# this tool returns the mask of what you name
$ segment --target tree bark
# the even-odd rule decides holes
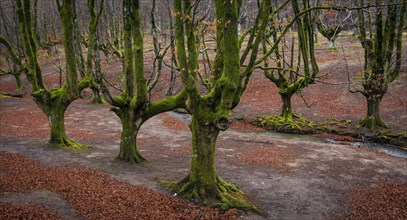
[[[381,96],[378,98],[367,97],[367,113],[365,117],[359,124],[359,126],[364,127],[368,129],[374,129],[378,127],[388,127],[387,125],[382,119],[380,115],[380,105],[382,98]]]
[[[328,44],[328,50],[330,49],[333,50],[331,49],[336,49],[336,46],[335,39],[329,39]]]
[[[192,182],[195,188],[195,193],[202,194],[200,197],[194,199],[207,198],[212,195],[216,195],[216,181],[217,175],[215,165],[215,150],[216,140],[219,134],[219,129],[211,125],[206,126],[198,123],[196,117],[193,117],[190,127],[192,134],[192,155],[190,177],[190,182]]]
[[[94,104],[103,104],[104,102],[103,98],[99,90],[97,85],[101,84],[102,78],[101,65],[100,61],[99,42],[98,25],[99,17],[103,8],[103,1],[100,3],[101,5],[98,13],[96,14],[94,3],[94,0],[87,1],[89,5],[89,9],[91,12],[91,17],[89,23],[89,42],[87,56],[87,62],[86,71],[88,75],[92,76],[93,82],[95,82],[91,86],[92,93],[93,95],[91,103]],[[94,72],[93,69],[93,62],[94,64]]]
[[[247,74],[241,74],[240,70],[239,45],[237,26],[239,7],[238,1],[215,0],[216,14],[216,38],[218,46],[214,63],[213,80],[210,92],[206,95],[201,94],[197,84],[199,69],[196,42],[196,33],[193,29],[194,21],[190,19],[195,17],[190,9],[191,1],[174,0],[174,7],[176,50],[183,86],[188,96],[188,100],[186,104],[187,111],[192,115],[192,121],[190,127],[192,134],[192,155],[191,168],[189,174],[179,182],[171,185],[174,191],[184,197],[192,199],[196,202],[217,206],[223,209],[236,208],[245,210],[260,211],[241,198],[240,192],[233,184],[225,182],[217,175],[215,165],[215,146],[218,133],[228,128],[231,111],[238,103],[243,92],[242,78],[246,77],[246,83],[248,83],[249,74],[254,67],[261,35],[266,26],[269,10],[266,10],[267,1],[263,1],[261,6],[262,16],[262,25],[255,40],[251,43],[252,49]]]
[[[66,108],[65,106],[59,105],[54,105],[56,106],[52,106],[48,114],[47,114],[50,127],[50,141],[48,141],[52,144],[59,145],[64,144],[65,141],[67,137],[66,136],[64,120],[64,116]]]
[[[121,108],[117,113],[121,121],[122,127],[120,147],[119,155],[117,157],[118,160],[126,162],[135,163],[141,163],[147,160],[139,153],[137,146],[137,142],[136,138],[139,130],[143,122],[142,118],[136,118],[139,120],[135,120],[135,116],[133,110],[128,108]]]
[[[286,121],[292,120],[293,114],[292,108],[292,104],[291,100],[293,93],[280,93],[280,94],[282,101],[282,112],[281,117]]]
[[[234,185],[223,180],[217,175],[215,163],[215,149],[216,141],[220,131],[215,125],[207,125],[200,123],[196,116],[193,115],[190,127],[192,134],[192,151],[191,168],[189,174],[183,179],[172,186],[172,189],[181,196],[191,200],[197,203],[209,204],[216,207],[226,210],[232,208],[238,208],[243,210],[260,211],[243,200],[236,195],[243,193],[234,186]],[[212,201],[219,201],[216,203],[209,203]]]
[[[71,149],[82,149],[89,148],[89,146],[82,144],[73,141],[67,137],[65,128],[64,119],[65,112],[69,104],[68,105],[58,102],[53,102],[49,107],[49,109],[45,108],[41,108],[47,116],[50,128],[50,138],[49,143],[54,146],[61,147],[67,147]],[[39,104],[37,99],[37,104],[44,106],[44,103]]]
[[[407,10],[407,4],[399,6],[391,6],[387,7],[387,11],[379,10],[374,19],[368,19],[368,22],[365,21],[365,13],[361,10],[358,11],[358,28],[360,31],[360,40],[365,52],[365,63],[363,75],[364,79],[362,83],[364,90],[359,92],[365,96],[367,100],[367,113],[365,118],[359,122],[358,127],[364,127],[371,130],[380,127],[388,127],[381,118],[379,109],[380,103],[388,88],[389,84],[399,76],[402,58],[402,36]],[[370,37],[367,36],[367,27],[370,27]],[[359,5],[363,7],[363,2]],[[395,52],[396,56],[393,55]]]
[[[100,93],[99,89],[95,86],[91,86],[91,88],[93,96],[91,102],[91,104],[103,104],[104,102],[104,100],[101,94]]]
[[[74,32],[74,27],[73,14],[74,8],[72,0],[64,0],[62,6],[59,1],[56,1],[61,19],[62,26],[66,67],[65,82],[62,88],[49,91],[45,86],[40,65],[38,61],[37,52],[37,47],[31,24],[31,9],[29,0],[19,1],[17,3],[17,11],[20,30],[23,36],[22,38],[27,56],[28,68],[25,72],[32,89],[32,95],[36,103],[43,112],[47,115],[50,126],[50,143],[59,147],[80,148],[86,148],[88,146],[77,143],[68,139],[65,131],[64,118],[64,113],[70,103],[79,97],[79,92],[89,85],[89,80],[85,79],[78,83],[77,76],[77,70],[73,40]]]

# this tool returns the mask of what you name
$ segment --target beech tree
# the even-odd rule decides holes
[[[103,43],[101,40],[100,48],[105,54],[107,56],[111,54],[119,58],[123,58],[123,51],[124,47],[123,38],[123,23],[121,22],[123,17],[121,9],[123,8],[122,1],[104,1],[104,8],[103,13],[101,17],[102,29],[104,31],[100,38],[103,38]]]
[[[99,49],[98,29],[99,19],[101,15],[103,10],[104,0],[101,0],[98,11],[96,11],[95,0],[88,0],[88,7],[90,12],[89,27],[89,34],[87,46],[88,48],[86,56],[86,69],[87,75],[91,75],[94,82],[91,87],[93,93],[93,97],[91,103],[98,104],[103,103],[103,99],[97,86],[97,84],[100,84],[102,79],[101,66],[100,62]],[[94,63],[95,67],[92,67]]]
[[[212,70],[210,82],[203,82],[209,91],[205,93],[199,89],[199,75],[201,70],[198,63],[199,51],[197,45],[198,32],[194,30],[195,25],[194,20],[195,16],[194,11],[195,5],[189,0],[174,0],[174,7],[176,50],[183,85],[188,97],[185,108],[192,116],[192,121],[189,126],[192,133],[192,152],[191,167],[188,175],[178,182],[171,185],[172,190],[181,196],[195,201],[220,207],[226,209],[234,207],[242,209],[255,209],[239,197],[240,191],[231,183],[226,182],[217,175],[215,164],[215,147],[217,138],[220,132],[229,128],[231,111],[239,102],[254,69],[256,59],[260,42],[269,18],[271,0],[262,0],[256,21],[249,33],[251,33],[244,53],[241,57],[239,51],[246,34],[239,40],[238,29],[238,23],[241,1],[233,0],[227,1],[215,0],[216,32],[215,40],[217,45],[215,57],[211,64]],[[248,57],[244,70],[240,69]]]
[[[21,91],[22,87],[21,76],[22,73],[27,71],[27,69],[20,58],[17,54],[17,53],[13,48],[10,42],[4,37],[0,35],[0,44],[4,45],[6,49],[7,50],[12,62],[11,66],[8,70],[4,70],[0,68],[0,76],[7,75],[13,75],[16,81],[16,87],[17,91]]]
[[[359,90],[351,91],[360,93],[366,98],[367,104],[367,112],[365,118],[359,122],[359,126],[371,129],[379,127],[387,127],[380,114],[380,103],[387,91],[390,83],[394,81],[399,75],[401,67],[403,50],[402,46],[403,40],[403,32],[407,10],[407,4],[405,0],[398,1],[396,0],[387,1],[377,0],[374,2],[378,5],[388,3],[389,5],[385,7],[378,7],[375,12],[366,11],[362,9],[358,10],[358,26],[360,35],[359,38],[364,50],[364,62],[363,79],[362,83],[363,89]],[[361,9],[368,3],[363,0],[358,0],[359,5]]]
[[[324,38],[325,37],[328,41],[328,50],[336,50],[336,40],[341,32],[344,28],[346,20],[350,18],[353,12],[348,10],[346,16],[344,12],[332,9],[328,10],[324,10],[316,10],[315,15],[314,21],[316,24],[318,30]],[[335,4],[336,6],[340,6],[349,3],[346,1],[329,1],[325,2],[324,0],[316,0],[316,6],[320,6],[326,4],[331,4],[329,5]]]
[[[283,29],[280,32],[273,23],[269,34],[277,41],[271,42],[267,37],[263,41],[264,66],[259,65],[258,68],[263,69],[266,77],[278,87],[278,91],[282,101],[282,110],[281,115],[276,117],[264,116],[258,117],[255,122],[262,126],[269,126],[274,127],[279,130],[290,130],[294,129],[297,133],[301,129],[301,125],[292,118],[297,117],[293,112],[292,105],[292,96],[311,84],[315,82],[319,69],[315,58],[314,47],[314,29],[312,25],[310,12],[311,8],[308,0],[303,0],[303,7],[296,1],[292,1],[293,9],[295,15],[295,19]],[[297,25],[297,38],[293,35],[291,39],[291,46],[286,37],[286,32],[295,22]],[[294,51],[298,51],[296,55]],[[308,13],[303,12],[308,11]]]
[[[140,0],[123,0],[123,29],[124,34],[123,38],[124,44],[124,64],[123,64],[125,79],[124,91],[119,96],[113,96],[104,84],[101,85],[101,91],[104,98],[112,107],[112,111],[120,118],[122,126],[120,149],[117,159],[128,162],[135,163],[140,163],[147,160],[139,153],[137,146],[136,141],[138,132],[143,124],[150,118],[160,113],[183,107],[186,99],[186,94],[183,90],[175,96],[167,97],[161,100],[154,102],[150,102],[148,95],[150,90],[154,89],[153,82],[148,84],[145,74],[144,68],[143,37],[141,22]]]
[[[16,6],[15,2],[11,1],[12,2],[0,2],[0,15],[1,19],[0,32],[0,45],[4,46],[0,48],[2,51],[2,56],[0,60],[0,64],[2,68],[0,68],[0,76],[11,75],[15,78],[16,82],[16,93],[5,94],[9,96],[14,96],[21,97],[23,96],[21,76],[27,69],[22,59],[24,56],[23,51],[21,51],[20,42],[20,35],[18,32],[18,24],[16,14],[12,12],[16,10]],[[3,52],[3,47],[6,50]]]
[[[82,80],[78,81],[78,70],[76,62],[74,44],[74,24],[73,15],[74,11],[73,0],[63,0],[62,3],[58,0],[55,1],[57,5],[62,24],[63,31],[62,36],[65,55],[66,68],[65,71],[65,80],[63,86],[60,88],[50,90],[46,86],[44,81],[40,64],[38,60],[37,52],[38,48],[34,31],[33,29],[30,0],[17,0],[17,10],[19,26],[25,51],[27,62],[26,64],[28,71],[26,71],[27,78],[31,87],[33,99],[38,106],[47,116],[50,127],[50,138],[49,143],[56,146],[74,148],[84,148],[88,146],[73,141],[67,137],[65,129],[64,119],[65,111],[70,104],[79,97],[79,93],[91,83],[91,77],[85,76]]]

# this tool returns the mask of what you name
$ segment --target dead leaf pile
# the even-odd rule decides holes
[[[218,210],[191,204],[183,200],[155,192],[144,187],[132,185],[112,179],[110,176],[90,168],[78,167],[52,167],[44,166],[26,157],[16,154],[12,154],[0,151],[0,172],[5,173],[0,178],[0,188],[2,192],[29,192],[39,190],[48,190],[60,194],[66,201],[74,206],[79,213],[87,219],[237,219],[237,214],[235,209],[222,214]],[[26,208],[16,208],[4,203],[0,203],[1,210],[7,211],[7,215],[18,217],[22,213],[24,216],[25,210],[36,210],[36,212],[43,213],[40,208],[36,207]],[[5,219],[1,215],[0,219]],[[51,219],[55,219],[51,215]],[[50,219],[45,217],[42,219]]]
[[[349,205],[352,211],[351,219],[357,220],[368,219],[379,219],[383,220],[390,219],[407,219],[407,183],[388,183],[381,183],[380,185],[372,187],[365,187],[358,190],[349,195]]]
[[[62,219],[60,220],[64,219],[50,210],[42,206],[32,204],[30,205],[19,205],[8,203],[0,203],[0,219]]]
[[[173,116],[172,116],[167,113],[166,113],[164,118],[163,123],[167,128],[179,131],[185,131],[189,130],[189,129],[186,124],[182,122],[182,121],[178,119]]]

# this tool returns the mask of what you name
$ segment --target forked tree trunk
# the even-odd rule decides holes
[[[120,147],[119,155],[117,157],[118,160],[133,163],[141,163],[147,160],[139,153],[137,146],[136,138],[143,121],[139,120],[135,121],[134,118],[135,117],[132,109],[123,108],[117,113],[121,121],[122,127]]]
[[[194,8],[192,1],[184,0],[174,0],[176,48],[183,86],[188,95],[187,111],[192,114],[192,120],[190,127],[192,134],[192,155],[190,172],[184,179],[171,185],[172,189],[183,197],[189,198],[201,203],[217,206],[223,209],[235,208],[260,211],[235,194],[241,193],[233,184],[223,181],[217,174],[215,166],[215,150],[216,140],[219,132],[227,129],[231,111],[240,100],[241,93],[244,91],[241,82],[238,33],[237,24],[239,9],[239,0],[226,1],[218,0],[214,1],[216,10],[216,19],[221,22],[216,23],[216,40],[219,44],[214,63],[213,82],[213,87],[206,97],[201,95],[197,82],[199,70],[198,60],[199,50],[196,44],[197,38],[193,25],[194,25],[192,9]],[[250,43],[253,47],[251,49],[250,69],[254,67],[259,43],[265,29],[270,10],[269,6],[272,1],[262,1],[261,8],[261,15],[262,21],[256,38]],[[250,76],[246,76],[247,83]],[[258,27],[253,27],[254,31]]]
[[[367,112],[366,117],[358,124],[361,126],[370,129],[374,129],[378,127],[387,127],[386,123],[383,121],[380,115],[380,104],[382,99],[381,96],[378,98],[373,98],[369,97],[365,100],[367,100]]]
[[[403,30],[405,26],[405,20],[407,13],[407,4],[387,6],[387,10],[378,10],[373,20],[368,12],[368,18],[363,10],[358,10],[358,30],[361,32],[359,38],[365,53],[365,62],[363,76],[364,79],[362,83],[364,90],[359,92],[365,96],[367,100],[367,113],[365,118],[359,123],[358,127],[364,127],[369,129],[373,129],[379,127],[388,127],[383,121],[380,115],[380,103],[388,88],[389,84],[398,77],[402,68],[403,39]],[[361,1],[359,6],[363,6],[363,1]],[[405,2],[404,0],[399,2]]]

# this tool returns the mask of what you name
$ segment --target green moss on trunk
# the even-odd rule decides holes
[[[100,61],[98,48],[97,29],[99,21],[99,18],[103,8],[103,2],[104,1],[100,2],[100,7],[98,12],[96,12],[95,7],[95,0],[88,0],[88,6],[90,14],[89,25],[89,40],[87,52],[86,57],[86,76],[92,76],[93,81],[97,84],[101,82]],[[105,103],[103,99],[97,86],[93,84],[91,87],[93,96],[91,103],[94,104],[101,104]],[[93,72],[93,63],[95,63],[95,69]]]
[[[282,101],[282,112],[281,116],[282,118],[285,122],[292,121],[293,116],[292,105],[291,99],[293,94],[291,93],[280,93],[280,94]]]
[[[184,88],[188,95],[187,109],[192,115],[192,122],[190,126],[192,134],[192,146],[193,150],[190,173],[181,181],[172,185],[172,190],[184,197],[191,199],[199,203],[209,204],[223,209],[236,208],[247,210],[258,210],[241,198],[241,192],[232,184],[226,182],[217,175],[215,164],[215,150],[216,140],[219,132],[227,129],[229,125],[229,116],[233,108],[240,98],[241,94],[238,90],[241,85],[239,47],[237,27],[238,13],[238,0],[227,1],[215,0],[216,12],[216,37],[218,47],[213,70],[213,86],[208,95],[201,95],[196,82],[196,71],[198,71],[198,52],[195,43],[196,38],[191,19],[195,16],[190,8],[191,1],[174,0],[174,6],[175,28],[178,63],[181,71],[181,77]],[[252,53],[256,53],[256,47]]]
[[[50,127],[50,138],[49,142],[51,145],[63,148],[78,149],[85,149],[90,147],[87,145],[81,144],[74,141],[68,138],[66,134],[64,121],[64,117],[67,106],[64,105],[59,103],[54,103],[46,114],[48,118],[48,120]]]
[[[367,98],[367,113],[364,119],[359,122],[358,127],[364,127],[368,129],[374,129],[378,127],[382,127],[387,128],[387,124],[383,121],[380,115],[380,106],[381,98]]]
[[[15,77],[16,81],[16,86],[18,91],[20,91],[22,88],[21,76],[20,78],[21,74],[19,73],[15,74],[12,75]]]
[[[65,0],[63,3],[63,7],[59,9],[59,11],[63,28],[63,42],[65,55],[66,67],[65,83],[64,86],[68,95],[67,99],[76,100],[79,96],[79,92],[77,84],[78,75],[78,71],[74,43],[74,26],[73,15],[74,17],[73,10],[74,10],[73,5],[73,0]]]
[[[375,15],[374,19],[370,19],[370,15],[361,10],[358,11],[358,27],[360,31],[360,41],[365,51],[365,64],[363,74],[363,80],[362,84],[364,89],[363,91],[357,90],[367,98],[367,113],[365,118],[359,123],[358,127],[364,127],[371,130],[380,127],[387,127],[380,115],[380,103],[383,97],[386,93],[390,83],[396,79],[399,75],[401,66],[403,49],[402,42],[404,25],[407,13],[407,3],[399,6],[394,5],[386,7],[387,10],[379,10]],[[367,30],[371,31],[368,38]],[[364,6],[362,1],[359,6]],[[368,18],[366,22],[365,16]]]
[[[135,120],[134,114],[132,110],[127,108],[121,108],[117,113],[121,120],[122,128],[121,135],[120,150],[117,159],[121,161],[133,163],[141,163],[147,161],[139,152],[136,143],[136,138],[139,130],[142,124],[142,120]]]
[[[217,138],[220,131],[218,128],[212,125],[206,125],[202,124],[198,121],[196,116],[193,116],[190,126],[192,134],[192,151],[191,168],[189,174],[185,178],[178,182],[171,185],[172,190],[181,196],[189,199],[197,203],[202,203],[226,210],[232,208],[238,208],[243,210],[260,211],[241,198],[242,192],[235,187],[234,185],[223,180],[217,175],[215,164],[215,147]]]
[[[91,102],[91,104],[104,104],[105,102],[101,94],[100,93],[99,89],[95,87],[91,87],[93,96]]]
[[[88,146],[74,142],[67,137],[64,122],[64,117],[65,111],[70,104],[79,97],[79,92],[88,86],[89,81],[86,79],[79,83],[77,81],[77,68],[73,42],[74,28],[73,14],[74,6],[72,0],[64,0],[62,4],[58,1],[56,1],[62,24],[66,67],[65,82],[62,88],[50,91],[46,87],[43,80],[42,73],[38,60],[37,53],[37,47],[32,26],[31,8],[29,0],[19,1],[17,3],[17,11],[19,26],[21,32],[27,59],[27,78],[31,86],[34,100],[41,110],[47,115],[50,127],[50,139],[49,143],[56,146],[72,148],[76,149],[87,148]]]

